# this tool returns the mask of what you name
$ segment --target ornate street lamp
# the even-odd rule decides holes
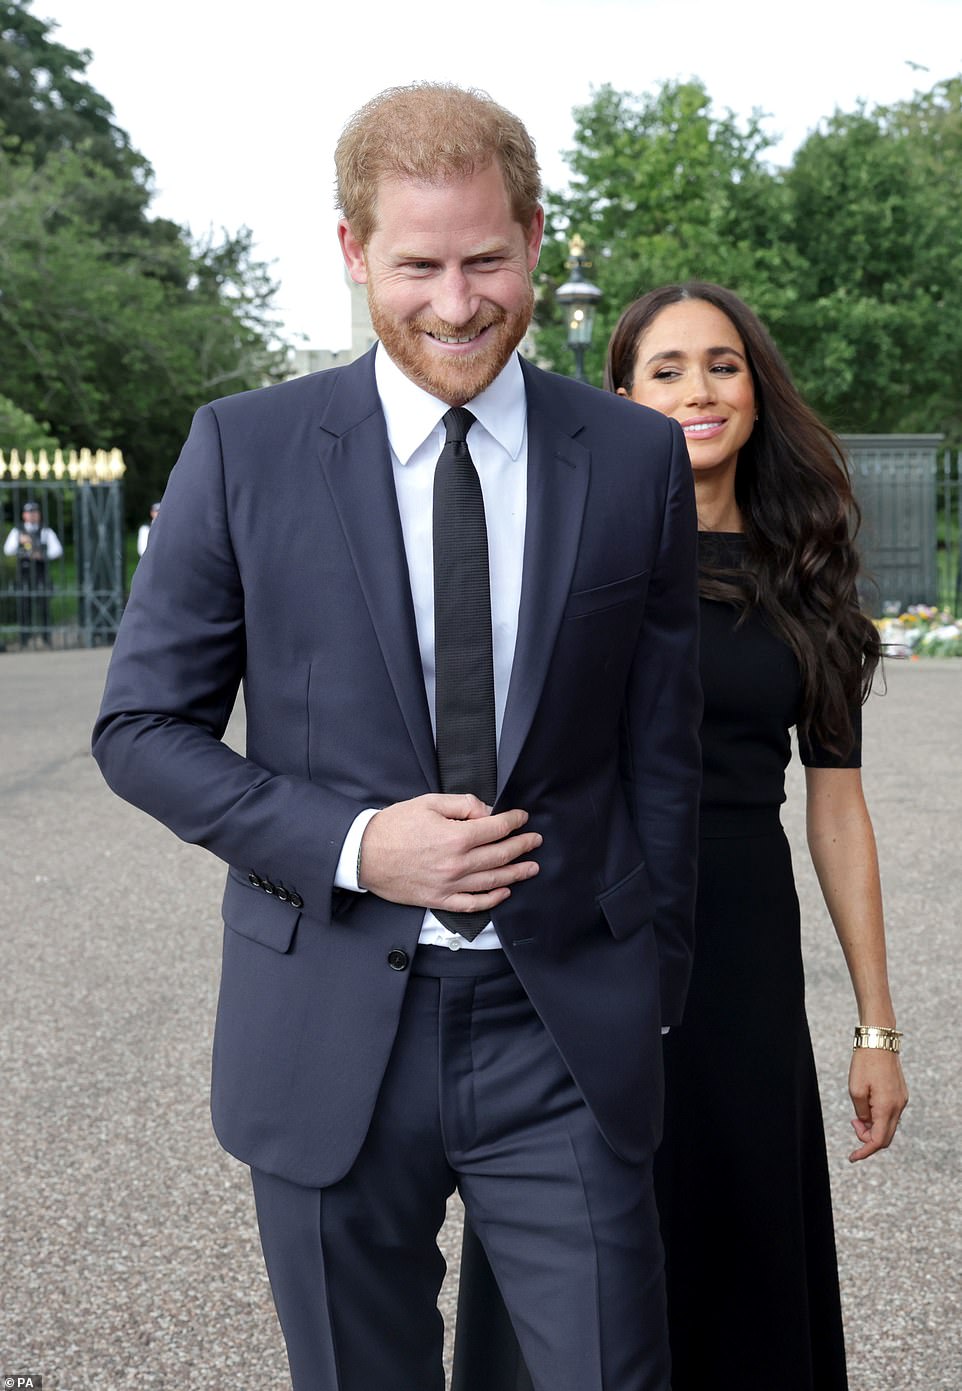
[[[585,352],[591,342],[596,308],[602,296],[602,291],[583,276],[583,268],[592,264],[585,255],[585,244],[580,235],[576,234],[569,243],[570,258],[566,265],[571,271],[571,278],[556,290],[555,299],[567,308],[567,340],[575,355],[577,380],[587,382],[584,367]]]

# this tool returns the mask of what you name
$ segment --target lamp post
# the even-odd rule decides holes
[[[591,342],[596,307],[602,296],[602,291],[584,277],[583,268],[591,264],[585,254],[585,244],[580,235],[576,234],[569,243],[570,260],[566,263],[571,272],[570,279],[556,290],[555,299],[567,308],[567,340],[575,355],[577,380],[587,382],[584,367],[585,352]]]

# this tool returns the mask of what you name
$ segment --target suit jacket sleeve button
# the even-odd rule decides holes
[[[283,902],[288,902],[290,898],[289,892],[281,882],[276,889],[276,895],[279,900]]]
[[[249,883],[255,888],[262,888],[262,882],[260,878],[253,870],[248,876]]]
[[[289,896],[289,900],[293,908],[297,910],[302,909],[304,901],[300,895],[292,891]]]
[[[388,953],[387,961],[390,967],[397,971],[403,971],[408,967],[409,961],[408,955],[404,950],[398,949],[393,949]]]
[[[275,885],[268,879],[262,879],[261,884],[262,889],[269,895],[274,895],[276,892]]]

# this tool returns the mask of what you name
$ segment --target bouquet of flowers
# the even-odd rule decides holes
[[[900,605],[886,605],[886,614],[876,622],[885,656],[917,659],[923,657],[962,657],[962,620],[954,617],[946,610],[923,604],[912,605],[900,612]]]

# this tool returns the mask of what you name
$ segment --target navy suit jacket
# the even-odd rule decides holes
[[[359,811],[438,790],[438,776],[386,431],[370,355],[351,365],[215,402],[198,411],[134,580],[111,663],[93,748],[105,778],[119,794],[227,862],[223,966],[213,1057],[212,1113],[222,1145],[247,1163],[307,1186],[334,1183],[349,1169],[364,1139],[396,1031],[423,910],[331,888],[344,836]],[[527,516],[517,645],[500,742],[498,808],[522,807],[544,839],[538,876],[518,886],[492,916],[507,955],[614,1151],[632,1161],[652,1151],[662,1114],[660,1025],[680,1020],[690,966],[699,780],[695,513],[689,463],[680,427],[661,415],[523,363],[528,409]],[[221,742],[241,682],[247,719],[247,757]]]

